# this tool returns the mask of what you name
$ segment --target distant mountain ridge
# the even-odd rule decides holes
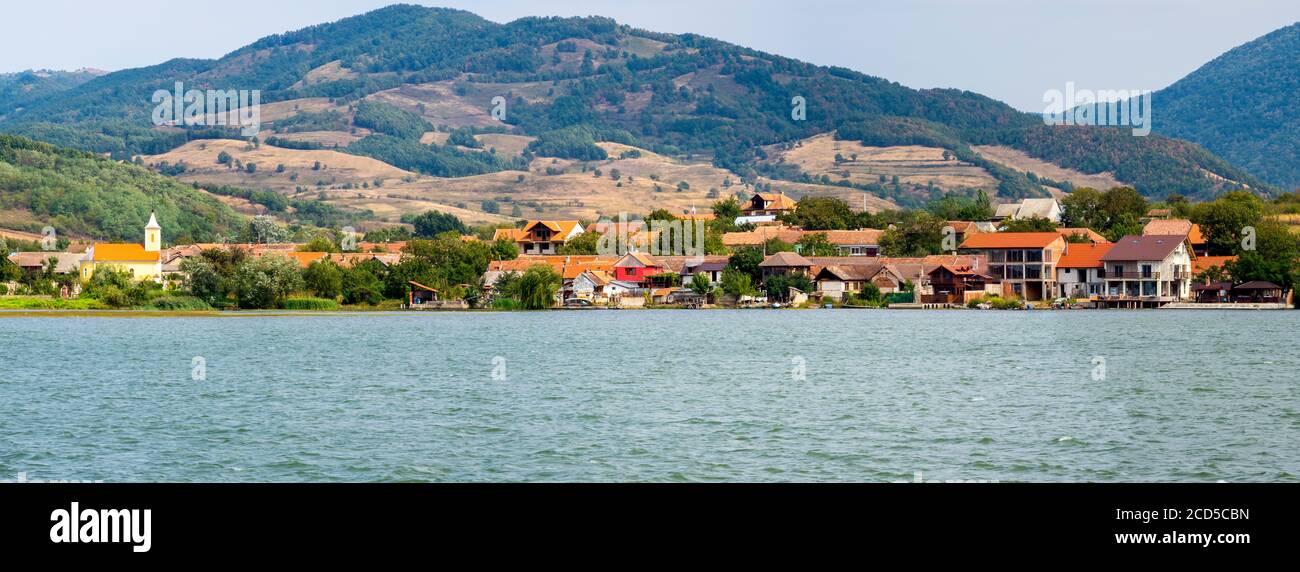
[[[1195,142],[1269,182],[1291,188],[1300,188],[1300,114],[1296,110],[1296,100],[1300,95],[1300,22],[1272,32],[1226,52],[1170,86],[1153,94],[1155,112],[1154,129],[1159,133]]]
[[[986,169],[996,181],[995,194],[1007,199],[1048,195],[1044,180],[982,158],[972,146],[1000,145],[1019,149],[1032,157],[1086,173],[1106,173],[1152,197],[1174,193],[1203,198],[1234,187],[1269,191],[1269,185],[1196,145],[1159,136],[1135,137],[1118,128],[1056,128],[1043,125],[1042,118],[973,92],[947,89],[916,90],[847,69],[818,66],[692,34],[665,34],[633,29],[606,18],[526,18],[500,25],[464,11],[396,4],[350,18],[265,38],[216,60],[175,59],[154,66],[116,72],[64,87],[56,95],[0,108],[0,129],[60,145],[126,158],[167,152],[191,140],[233,136],[219,129],[157,129],[148,123],[150,94],[180,81],[197,88],[262,90],[262,103],[292,103],[275,122],[325,126],[346,144],[339,148],[431,176],[452,177],[521,169],[535,155],[588,161],[605,157],[595,142],[628,144],[667,156],[705,159],[748,180],[758,176],[794,183],[848,186],[894,200],[915,200],[934,189],[814,178],[796,165],[767,161],[763,146],[790,144],[827,132],[871,146],[925,145],[950,150],[957,160]],[[480,149],[411,137],[419,126],[510,133],[535,138],[521,157],[499,157]],[[504,122],[486,115],[498,95],[507,101]],[[315,98],[327,98],[331,107],[312,113],[299,108]],[[359,111],[360,101],[377,102]]]

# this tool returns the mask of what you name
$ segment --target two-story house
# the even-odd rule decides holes
[[[493,240],[507,240],[515,242],[519,248],[521,254],[528,255],[547,255],[556,254],[561,245],[585,232],[579,221],[528,221],[521,229],[497,229],[494,234]]]
[[[1112,249],[1113,243],[1104,242],[1100,243],[1068,243],[1066,252],[1060,259],[1057,265],[1057,273],[1058,297],[1088,299],[1101,296],[1105,292],[1106,284],[1104,277],[1105,270],[1100,258]]]
[[[988,267],[984,273],[993,280],[1002,282],[1004,294],[1021,298],[1028,301],[1039,301],[1048,299],[1056,293],[1056,267],[1067,246],[1066,239],[1056,232],[1031,232],[1025,233],[997,232],[970,235],[958,248],[966,254],[986,255]]]
[[[742,208],[742,215],[747,217],[758,216],[778,215],[795,210],[796,202],[788,197],[783,192],[775,193],[756,193]]]
[[[1191,296],[1192,262],[1196,258],[1185,235],[1130,235],[1122,238],[1105,254],[1100,257],[1104,270],[1105,289],[1103,299],[1108,307],[1143,307],[1187,299]]]

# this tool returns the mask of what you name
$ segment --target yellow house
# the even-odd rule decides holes
[[[106,266],[116,267],[129,272],[134,279],[160,281],[162,273],[161,255],[161,228],[152,212],[146,228],[144,244],[128,243],[97,243],[87,249],[86,257],[80,263],[80,277],[83,282],[90,281],[97,267]]]

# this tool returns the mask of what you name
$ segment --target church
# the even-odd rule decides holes
[[[162,275],[161,250],[161,228],[153,212],[144,230],[144,243],[97,243],[89,247],[80,264],[80,280],[87,283],[93,276],[96,269],[102,266],[111,266],[125,270],[136,280],[146,280],[161,281]]]

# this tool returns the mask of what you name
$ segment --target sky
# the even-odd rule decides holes
[[[637,28],[676,33],[691,32],[817,64],[842,66],[918,88],[958,88],[985,94],[1026,111],[1044,111],[1047,90],[1065,91],[1067,81],[1084,90],[1155,90],[1167,86],[1227,50],[1281,27],[1300,21],[1300,3],[1295,0],[1093,0],[1084,4],[1040,0],[536,0],[439,0],[420,4],[461,8],[500,23],[532,15],[607,16]],[[43,0],[8,4],[0,31],[0,73],[26,70],[96,68],[112,71],[155,64],[176,57],[217,58],[262,37],[359,14],[394,2],[379,0],[225,0],[221,3],[118,0],[114,2]]]

